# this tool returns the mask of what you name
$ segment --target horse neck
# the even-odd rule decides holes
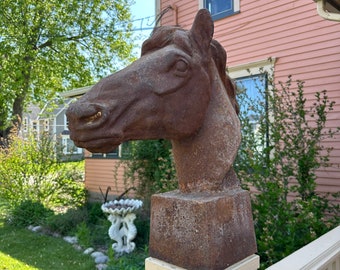
[[[200,130],[195,136],[185,140],[179,141],[172,141],[172,145],[178,180],[179,182],[179,189],[183,192],[219,191],[234,185],[238,185],[238,179],[233,175],[232,165],[237,153],[241,138],[240,131],[240,123],[219,76],[215,66],[213,63],[212,76],[213,80],[212,87],[211,100],[207,109],[206,117]]]

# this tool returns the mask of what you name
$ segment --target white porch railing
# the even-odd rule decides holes
[[[340,270],[340,226],[339,226],[327,233],[305,246],[265,270]]]

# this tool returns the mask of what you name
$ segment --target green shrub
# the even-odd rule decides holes
[[[168,140],[154,140],[134,141],[130,143],[129,153],[123,163],[125,163],[127,169],[125,172],[125,181],[129,181],[137,187],[137,194],[143,198],[144,207],[148,208],[149,206],[151,194],[169,191],[177,188],[178,184],[177,182],[171,149],[171,144]]]
[[[135,219],[134,224],[136,225],[137,231],[137,235],[133,242],[135,242],[137,247],[140,247],[148,245],[149,241],[150,229],[150,217],[148,211],[143,210],[139,210],[137,214],[137,218]]]
[[[89,227],[91,231],[91,242],[93,246],[100,246],[98,247],[104,246],[108,247],[112,245],[112,243],[113,243],[108,234],[109,226],[110,228],[111,223],[108,222],[106,218],[104,219],[98,219],[97,223],[89,225]]]
[[[261,265],[263,269],[281,259],[325,233],[339,223],[339,208],[330,202],[327,194],[317,194],[316,189],[316,169],[329,166],[329,154],[331,149],[323,146],[322,141],[335,135],[338,130],[326,128],[327,118],[328,113],[333,110],[334,102],[330,101],[326,91],[317,92],[311,106],[306,106],[306,99],[304,95],[304,84],[301,80],[294,82],[290,76],[285,83],[279,83],[279,89],[274,83],[272,78],[268,77],[269,87],[263,91],[259,89],[262,96],[256,100],[252,100],[243,93],[240,100],[241,106],[246,109],[241,114],[243,140],[234,166],[240,179],[245,186],[255,188],[258,192],[252,195],[253,213],[259,254],[261,258]],[[259,117],[255,129],[248,116],[249,110]]]
[[[123,256],[117,256],[114,252],[110,246],[109,251],[109,260],[107,270],[144,270],[145,268],[145,260],[148,256],[148,250],[146,246],[144,249],[140,248],[136,248],[132,253],[121,255]]]
[[[86,208],[88,218],[87,219],[87,223],[90,224],[97,224],[99,220],[103,219],[105,220],[107,219],[105,214],[102,210],[101,207],[102,203],[96,202],[87,202],[84,207]]]
[[[15,206],[10,212],[9,219],[9,223],[14,226],[25,227],[29,225],[43,225],[46,219],[51,216],[53,215],[53,211],[47,208],[42,204],[40,202],[36,202],[29,200],[25,200],[27,201],[22,201],[19,205]]]
[[[84,206],[76,208],[70,209],[65,213],[55,215],[48,218],[45,224],[46,228],[52,232],[56,232],[62,235],[75,235],[78,237],[80,245],[84,247],[93,246],[108,246],[112,241],[108,235],[108,230],[111,224],[107,219],[106,215],[102,211],[100,207],[102,205],[99,203],[86,203]]]
[[[79,208],[74,208],[70,209],[65,213],[58,214],[50,217],[46,220],[46,227],[51,231],[59,233],[63,235],[75,234],[78,225],[84,222],[86,222],[87,218],[87,212],[85,208],[81,207]]]
[[[89,228],[85,222],[81,222],[83,223],[78,224],[76,230],[76,234],[78,241],[79,244],[83,247],[87,247],[91,246],[91,233]]]
[[[52,206],[66,206],[77,207],[83,205],[87,196],[87,192],[84,185],[83,180],[79,180],[79,176],[80,172],[72,170],[70,171],[62,169],[64,168],[61,165],[61,169],[59,172],[59,177],[52,182],[57,185],[54,189],[53,195],[48,198],[48,204]]]
[[[67,205],[76,206],[83,204],[86,196],[84,185],[79,179],[79,174],[68,167],[57,158],[61,152],[58,149],[54,141],[48,134],[44,134],[38,140],[36,136],[31,136],[26,140],[13,136],[7,148],[0,148],[0,181],[1,185],[0,192],[0,197],[7,201],[10,205],[18,205],[22,201],[29,200],[38,201],[49,207],[54,206],[63,206]]]
[[[102,204],[98,202],[89,202],[83,207],[86,209],[87,213],[86,225],[88,228],[90,232],[89,236],[90,238],[90,243],[95,246],[107,246],[113,241],[109,238],[108,231],[108,230],[111,224],[107,219],[107,217],[103,211],[101,210],[101,206]]]

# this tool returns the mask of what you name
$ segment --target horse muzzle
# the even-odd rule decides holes
[[[98,128],[100,126],[105,122],[106,117],[107,117],[105,113],[106,109],[103,105],[92,103],[80,103],[76,102],[71,104],[67,110],[66,113],[69,123],[69,127],[71,132],[75,129],[80,130],[87,129],[85,130]]]

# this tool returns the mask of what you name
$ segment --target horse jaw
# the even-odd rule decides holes
[[[213,87],[211,99],[203,125],[197,134],[192,138],[180,141],[172,140],[173,151],[180,191],[185,192],[220,191],[225,189],[227,185],[238,184],[237,180],[233,183],[227,183],[227,175],[233,171],[232,165],[237,154],[241,139],[240,122],[230,101],[218,75],[215,65],[212,64],[213,72]]]

